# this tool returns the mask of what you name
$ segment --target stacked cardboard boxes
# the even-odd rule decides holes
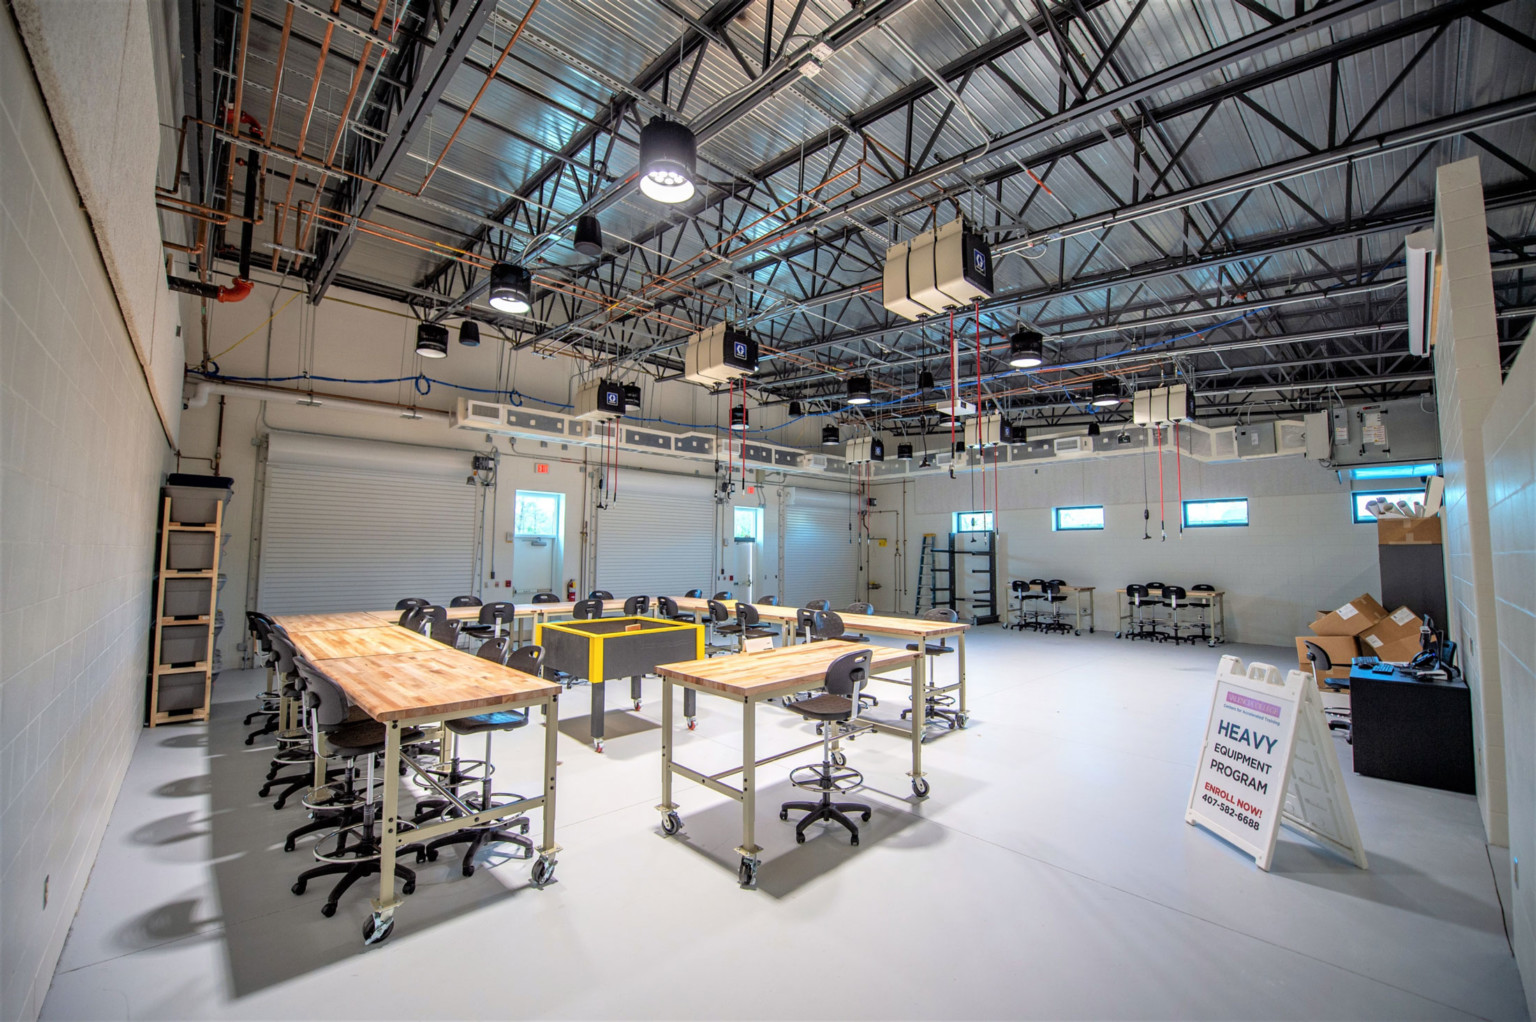
[[[1406,606],[1390,613],[1371,595],[1363,595],[1330,612],[1321,611],[1308,628],[1314,634],[1296,637],[1299,670],[1311,674],[1305,643],[1310,640],[1326,652],[1335,667],[1326,674],[1327,678],[1348,678],[1351,659],[1357,656],[1374,656],[1384,661],[1406,663],[1419,653],[1422,619]]]

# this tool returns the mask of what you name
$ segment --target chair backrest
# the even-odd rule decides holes
[[[760,621],[760,615],[755,606],[745,601],[739,601],[736,606],[738,624],[744,629],[758,625]]]
[[[650,610],[650,598],[646,595],[636,595],[626,599],[624,603],[624,616],[642,616],[648,614]]]
[[[460,622],[449,620],[445,618],[432,618],[428,635],[432,640],[448,646],[456,646],[459,636]]]
[[[1054,578],[1047,581],[1051,584],[1053,584],[1059,587],[1063,587],[1067,585],[1065,580],[1058,578]]]
[[[557,594],[549,592],[542,592],[534,594],[530,602],[536,604],[540,604],[557,603],[562,602]]]
[[[481,605],[479,614],[478,623],[485,625],[498,625],[510,623],[515,619],[515,604],[501,601]]]
[[[867,602],[854,602],[847,606],[845,613],[855,614],[874,615],[874,606]]]
[[[760,602],[764,605],[775,606],[779,606],[779,597],[776,595],[769,595],[761,598]]]
[[[541,645],[527,644],[509,653],[504,663],[508,667],[535,676],[542,677],[541,670],[545,651]]]
[[[1191,586],[1189,591],[1198,592],[1214,592],[1215,588],[1214,585],[1207,583],[1199,583]]]
[[[505,665],[511,641],[509,636],[498,636],[484,642],[475,653],[477,657]]]
[[[1156,589],[1160,590],[1166,588],[1166,583],[1159,581],[1146,582],[1146,587],[1149,589]]]
[[[857,714],[858,702],[856,695],[868,680],[872,654],[871,650],[857,650],[839,657],[830,664],[826,672],[825,687],[829,694],[848,698],[853,704],[853,714]]]
[[[704,594],[702,589],[695,588],[687,591],[684,595],[686,598],[697,599],[703,598]]]
[[[350,707],[344,692],[333,682],[307,661],[300,657],[296,661],[296,668],[305,686],[309,697],[307,701],[313,707],[315,724],[321,730],[332,730],[347,723]]]
[[[418,607],[427,606],[431,605],[430,600],[422,598],[406,598],[397,601],[394,609],[403,611]]]
[[[1164,599],[1168,600],[1171,604],[1176,605],[1187,598],[1187,593],[1183,587],[1175,586],[1166,586],[1163,590],[1162,595]]]
[[[1321,672],[1327,672],[1333,668],[1333,664],[1326,650],[1314,642],[1303,640],[1307,651],[1307,659],[1313,664],[1316,671]]]
[[[604,612],[604,603],[602,599],[596,598],[588,598],[588,599],[576,602],[573,607],[573,618],[578,620],[602,617]]]
[[[606,601],[610,601],[614,599],[613,593],[605,590],[595,589],[589,593],[589,599],[597,599]]]
[[[1445,640],[1441,645],[1439,657],[1442,663],[1448,668],[1454,668],[1458,646],[1457,642],[1453,640]]]
[[[812,628],[814,638],[821,640],[837,638],[845,633],[845,625],[841,616],[830,610],[818,610],[813,613],[813,624]]]
[[[1055,579],[1044,583],[1041,587],[1041,591],[1048,597],[1057,597],[1060,593],[1060,584]]]
[[[1029,584],[1023,580],[1015,579],[1010,582],[1010,590],[1015,593],[1021,593],[1027,590]]]
[[[1129,601],[1138,605],[1149,596],[1148,586],[1140,584],[1131,584],[1126,587],[1126,594]]]
[[[450,602],[449,606],[454,608],[463,607],[474,607],[481,606],[482,602],[479,598],[472,595],[455,596]]]
[[[717,599],[710,599],[707,603],[710,619],[716,623],[722,623],[728,621],[731,615],[729,610],[724,603]]]
[[[815,599],[809,601],[804,605],[806,609],[817,611],[825,611],[830,610],[830,601],[825,599]]]
[[[734,598],[732,591],[721,591],[716,593],[715,592],[713,599],[718,600],[733,600]]]
[[[947,607],[935,607],[923,612],[920,619],[956,623],[960,617],[955,609]]]
[[[428,635],[432,635],[432,629],[436,622],[447,621],[447,613],[445,608],[438,606],[426,606],[409,609],[403,614],[398,624],[402,626]]]
[[[660,616],[671,618],[679,615],[679,608],[674,598],[667,596],[659,596],[656,598],[657,606],[657,611]]]
[[[297,652],[287,634],[274,631],[271,638],[272,648],[277,657],[276,668],[279,674],[286,676],[295,672],[294,662]]]

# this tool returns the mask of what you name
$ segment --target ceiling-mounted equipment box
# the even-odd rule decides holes
[[[993,268],[990,250],[980,235],[966,230],[963,221],[956,219],[937,230],[933,248],[937,289],[947,297],[946,305],[968,305],[977,300],[993,297]]]
[[[901,241],[887,249],[884,271],[883,304],[886,309],[910,321],[914,321],[935,311],[910,298],[909,266],[911,242]]]
[[[1277,452],[1275,422],[1265,422],[1236,427],[1234,431],[1237,457],[1243,458],[1274,454]]]
[[[964,400],[947,397],[939,401],[931,403],[931,407],[941,415],[957,418],[975,415],[977,410],[975,405]]]
[[[980,234],[967,230],[963,220],[957,218],[944,226],[892,246],[887,250],[883,284],[883,306],[910,321],[949,308],[963,307],[994,294],[993,265],[990,250]]]
[[[980,415],[966,422],[964,428],[965,445],[969,448],[982,448],[994,446],[1004,439],[1002,435],[1003,417],[999,412]]]
[[[1193,421],[1193,394],[1185,384],[1176,384],[1170,386],[1136,391],[1133,400],[1133,423],[1140,425],[1160,425]]]
[[[582,419],[602,421],[617,418],[623,414],[625,407],[622,384],[611,380],[593,380],[583,384],[578,388],[575,401],[575,417]]]
[[[731,328],[726,323],[719,323],[691,337],[685,349],[685,380],[710,385],[728,382],[750,374],[757,369],[759,352],[757,341],[745,331]]]
[[[846,446],[845,455],[846,463],[850,465],[871,463],[884,461],[884,445],[883,440],[877,437],[862,437],[849,440]]]
[[[911,300],[933,312],[941,311],[947,303],[946,296],[937,288],[934,249],[935,236],[933,232],[926,232],[913,239],[908,256],[908,295]]]

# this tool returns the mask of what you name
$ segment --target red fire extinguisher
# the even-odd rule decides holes
[[[568,579],[566,587],[566,601],[573,602],[576,598],[575,579]]]

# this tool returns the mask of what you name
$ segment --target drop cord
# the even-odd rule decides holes
[[[1179,442],[1178,424],[1176,421],[1173,425],[1173,443],[1176,460],[1177,492],[1177,499],[1179,507],[1178,531],[1181,538],[1184,531],[1184,519],[1182,501],[1182,453]]]
[[[949,397],[951,403],[950,416],[950,440],[949,449],[950,453],[949,478],[954,479],[955,451],[955,425],[958,401],[958,365],[956,341],[953,322],[953,309],[949,314],[950,366],[951,371]]]
[[[1143,513],[1144,523],[1144,540],[1150,540],[1149,524],[1150,516],[1148,481],[1148,472],[1146,463],[1150,450],[1144,450],[1142,465],[1143,469],[1144,499],[1144,509]]]
[[[1166,543],[1166,507],[1165,500],[1162,428],[1154,426],[1157,446],[1157,456],[1159,464],[1160,523],[1161,541]]]

